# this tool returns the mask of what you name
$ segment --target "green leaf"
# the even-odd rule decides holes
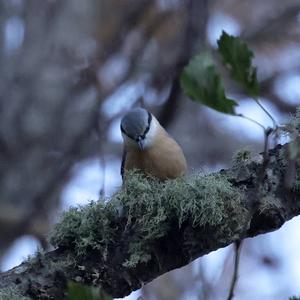
[[[67,300],[112,300],[113,298],[98,288],[96,287],[86,286],[78,283],[72,282],[71,281],[68,285]]]
[[[214,64],[212,59],[209,53],[203,53],[198,55],[191,59],[189,63],[184,69],[181,75],[180,80],[181,86],[187,96],[196,101],[200,102],[205,105],[211,108],[223,113],[235,115],[235,107],[238,104],[233,100],[226,97],[223,85],[221,79],[220,75],[216,72]]]
[[[259,92],[259,85],[257,79],[257,72],[256,68],[252,66],[252,59],[254,56],[253,52],[249,49],[246,43],[242,41],[239,37],[235,37],[231,35],[228,35],[224,30],[219,40],[217,41],[218,45],[218,50],[222,57],[225,67],[229,69],[231,74],[232,78],[241,83],[249,95],[254,97],[258,96]]]

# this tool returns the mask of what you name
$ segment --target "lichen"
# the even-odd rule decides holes
[[[249,162],[251,158],[251,151],[249,147],[244,147],[236,152],[233,156],[232,159],[232,167],[230,173],[231,177],[237,181],[238,182],[247,180],[251,175],[251,170],[249,170]]]
[[[275,196],[271,191],[270,194],[266,195],[260,199],[260,204],[258,210],[260,214],[262,214],[266,213],[271,209],[279,209],[282,207],[281,200]]]
[[[145,252],[145,250],[141,251],[137,251],[136,249],[131,249],[132,254],[130,255],[129,259],[126,259],[122,265],[127,268],[133,268],[140,263],[146,263],[151,259],[151,255]]]
[[[133,267],[140,263],[146,263],[152,258],[151,245],[168,233],[176,223],[179,229],[183,223],[188,222],[194,227],[205,226],[218,226],[228,232],[239,223],[233,218],[233,212],[239,208],[238,217],[239,219],[245,210],[241,205],[242,201],[242,196],[239,190],[231,185],[225,176],[218,174],[209,175],[197,174],[160,183],[157,179],[134,172],[126,174],[126,182],[122,189],[112,197],[110,201],[105,204],[101,201],[91,203],[87,205],[71,209],[63,214],[61,221],[56,225],[51,238],[52,244],[57,247],[74,247],[76,255],[84,255],[89,248],[98,251],[104,260],[107,259],[109,249],[126,238],[128,255],[123,262],[123,267]]]
[[[1,288],[0,291],[0,299],[3,300],[29,300],[30,298],[22,296],[22,295],[19,291],[15,285],[11,285],[11,286],[5,288]]]
[[[250,147],[247,147],[247,146],[243,148],[238,150],[239,151],[235,152],[232,158],[232,162],[233,166],[237,166],[244,165],[251,157],[251,151]]]
[[[101,201],[96,202],[92,201],[88,205],[72,208],[63,214],[60,223],[56,224],[50,238],[50,242],[55,246],[74,248],[76,255],[80,256],[84,256],[88,248],[99,251],[104,259],[106,258],[109,244],[113,243],[114,237],[114,233],[116,229],[114,224],[117,217],[116,209],[111,205],[106,205]]]
[[[296,179],[295,180],[293,184],[292,189],[294,192],[299,192],[300,190],[300,179],[298,178]]]
[[[283,130],[287,132],[291,140],[288,145],[288,156],[285,152],[285,157],[288,162],[288,167],[287,172],[289,172],[290,181],[285,183],[294,191],[299,191],[300,187],[300,174],[299,170],[300,162],[300,107],[296,107],[296,113],[290,118],[289,123],[285,125]]]
[[[290,129],[291,132],[294,128],[295,129],[299,132],[300,132],[300,106],[296,108],[296,110],[295,114],[292,115],[286,125],[287,129]]]

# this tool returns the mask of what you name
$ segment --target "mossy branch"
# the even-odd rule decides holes
[[[162,183],[152,178],[146,178],[137,173],[127,174],[126,185],[108,201],[92,202],[85,206],[71,209],[63,215],[61,221],[56,226],[50,239],[56,250],[33,258],[0,276],[0,296],[7,291],[34,299],[64,299],[66,286],[69,280],[99,286],[114,297],[122,297],[165,272],[185,265],[198,257],[242,239],[278,229],[286,221],[300,213],[300,168],[298,167],[292,188],[287,190],[283,184],[287,162],[288,145],[277,147],[269,152],[270,161],[265,172],[263,180],[261,176],[262,160],[261,155],[251,159],[249,151],[240,152],[236,155],[231,169],[208,175],[196,174],[188,177]]]

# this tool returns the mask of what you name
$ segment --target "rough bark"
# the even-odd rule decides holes
[[[236,158],[232,168],[209,176],[219,176],[232,186],[233,195],[237,195],[236,199],[225,198],[226,192],[218,191],[218,196],[225,195],[221,201],[231,202],[221,219],[220,224],[195,222],[191,216],[183,220],[179,227],[176,218],[169,218],[160,224],[169,225],[162,235],[150,241],[148,251],[150,255],[148,259],[129,265],[124,263],[129,256],[129,244],[136,239],[134,228],[135,221],[128,222],[128,215],[121,214],[114,216],[114,226],[118,229],[114,240],[104,258],[95,249],[88,249],[84,256],[77,256],[73,243],[62,245],[55,250],[44,255],[40,255],[25,262],[0,276],[0,294],[9,289],[18,291],[19,295],[27,296],[33,299],[64,299],[66,285],[69,280],[100,286],[114,297],[122,297],[139,288],[144,284],[164,273],[187,264],[193,260],[216,249],[224,247],[235,241],[275,230],[281,227],[283,223],[300,214],[300,199],[299,166],[290,189],[284,187],[284,179],[287,167],[287,151],[288,145],[283,146],[279,145],[269,152],[269,162],[265,168],[260,155],[250,159],[242,153]],[[208,203],[213,202],[215,195],[211,195]],[[102,233],[109,235],[110,231]],[[202,190],[206,190],[205,185]]]

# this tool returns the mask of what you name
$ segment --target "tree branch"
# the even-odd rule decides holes
[[[232,168],[208,175],[194,175],[176,180],[160,183],[153,179],[145,178],[139,174],[128,174],[126,185],[106,203],[96,202],[77,209],[73,208],[63,216],[62,220],[56,227],[51,239],[52,243],[57,249],[44,255],[40,254],[17,267],[0,275],[0,297],[8,291],[35,299],[64,299],[66,285],[69,280],[100,286],[114,297],[122,297],[164,273],[187,264],[198,257],[242,239],[278,229],[284,223],[300,213],[300,190],[299,186],[300,170],[299,166],[292,188],[288,190],[284,187],[284,177],[287,164],[286,157],[287,145],[277,147],[269,151],[270,160],[262,181],[261,177],[262,157],[249,158],[243,154],[236,157]]]
[[[158,119],[164,128],[168,128],[175,116],[178,108],[179,100],[181,95],[180,80],[180,76],[183,69],[188,63],[189,59],[193,54],[195,50],[196,41],[202,43],[201,47],[203,48],[205,43],[206,29],[207,25],[207,21],[209,14],[209,5],[207,0],[190,0],[185,3],[186,12],[189,17],[187,18],[185,30],[185,35],[181,47],[181,51],[179,55],[176,63],[174,66],[173,76],[169,95],[161,109],[158,115]]]

